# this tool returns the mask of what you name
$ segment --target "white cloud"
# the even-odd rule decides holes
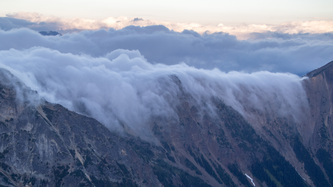
[[[93,57],[85,55],[76,55],[40,47],[35,47],[24,50],[0,50],[1,67],[10,71],[28,86],[39,93],[43,97],[50,102],[59,103],[70,109],[93,117],[105,124],[108,128],[121,131],[124,127],[130,131],[145,138],[152,136],[147,123],[153,116],[166,117],[170,123],[177,122],[176,106],[180,101],[181,90],[178,83],[173,79],[174,75],[179,79],[185,92],[195,99],[199,110],[210,110],[215,108],[211,101],[212,97],[219,98],[238,111],[247,118],[251,119],[251,111],[256,110],[268,115],[277,115],[293,119],[301,119],[307,103],[305,94],[300,77],[290,74],[259,72],[250,74],[237,72],[224,73],[218,70],[207,70],[199,69],[182,64],[172,65],[152,64],[142,57],[138,51],[117,50],[107,54],[103,57]],[[207,108],[199,104],[206,103]]]

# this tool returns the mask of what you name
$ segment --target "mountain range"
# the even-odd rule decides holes
[[[333,110],[333,61],[305,75],[301,82],[306,94],[306,107],[299,109],[301,118],[296,118],[292,115],[280,115],[272,109],[259,110],[249,105],[244,108],[248,115],[244,115],[220,98],[212,96],[208,101],[200,103],[185,89],[182,81],[175,75],[170,75],[169,79],[178,87],[177,101],[173,108],[177,115],[177,120],[165,116],[153,115],[147,120],[146,125],[152,133],[151,138],[145,139],[138,136],[124,125],[124,132],[112,131],[91,116],[77,113],[57,104],[38,98],[38,93],[24,85],[18,78],[5,69],[1,69],[0,76],[0,186],[7,186],[333,186],[333,128],[332,124]],[[206,108],[206,102],[213,103],[214,113]]]

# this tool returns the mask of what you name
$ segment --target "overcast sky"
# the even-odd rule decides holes
[[[59,0],[55,1],[45,0],[0,0],[0,16],[20,12],[35,12],[49,15],[74,18],[73,17],[100,19],[112,16],[115,17],[121,16],[132,17],[141,17],[149,19],[179,22],[194,22],[202,24],[237,23],[277,23],[294,21],[315,20],[333,20],[333,0],[281,0],[277,1],[267,0],[254,0],[250,1],[246,0],[180,0],[170,0],[166,1],[156,0],[143,0],[139,1],[127,0],[97,0],[93,1],[87,0]]]

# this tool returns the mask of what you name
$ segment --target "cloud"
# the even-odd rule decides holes
[[[179,95],[184,91],[195,100],[194,104],[201,110],[208,110],[214,115],[214,104],[211,98],[219,98],[239,112],[249,120],[253,122],[253,111],[268,115],[276,115],[297,121],[307,114],[307,104],[306,95],[302,85],[302,79],[298,76],[319,67],[333,59],[333,33],[316,34],[304,33],[291,34],[278,32],[250,33],[249,39],[239,40],[236,36],[222,32],[218,33],[206,33],[200,34],[191,30],[177,32],[162,25],[155,25],[143,27],[137,26],[128,26],[121,29],[107,29],[66,32],[62,35],[52,36],[44,36],[35,31],[41,29],[48,24],[53,26],[64,24],[56,20],[43,22],[39,20],[25,21],[10,18],[0,20],[1,28],[8,28],[0,30],[0,67],[10,71],[29,87],[38,92],[40,96],[51,102],[59,103],[72,110],[95,118],[111,129],[121,131],[125,129],[135,134],[149,139],[152,135],[147,125],[150,119],[157,116],[167,119],[171,123],[177,123],[178,118],[176,109],[180,101]],[[180,89],[175,77],[180,81],[183,90]],[[109,19],[108,22],[114,22],[118,24],[116,20]],[[20,25],[34,29],[20,28]],[[144,22],[147,20],[136,20],[135,22]]]
[[[183,63],[199,68],[211,69],[217,68],[223,71],[238,71],[253,72],[258,71],[289,72],[302,75],[325,64],[333,59],[333,33],[315,34],[290,34],[271,32],[251,34],[251,39],[245,40],[238,40],[235,36],[224,33],[203,34],[201,35],[193,31],[175,32],[161,25],[144,27],[132,26],[126,27],[120,30],[108,29],[110,30],[83,31],[64,34],[63,36],[42,36],[37,32],[27,29],[17,29],[5,31],[0,31],[0,50],[18,49],[19,50],[39,46],[56,50],[63,53],[84,54],[96,57],[104,56],[108,53],[118,49],[137,50],[151,63],[161,63],[171,65]]]
[[[9,30],[18,28],[29,27],[33,25],[33,23],[29,21],[27,21],[23,19],[19,19],[7,17],[0,17],[0,29],[3,30]]]
[[[306,95],[302,85],[302,79],[292,74],[263,72],[249,73],[231,72],[226,74],[217,69],[211,70],[200,69],[183,64],[170,65],[149,63],[138,51],[116,50],[99,57],[94,57],[82,54],[63,53],[52,49],[41,47],[35,47],[30,49],[20,50],[13,49],[0,51],[1,67],[11,72],[29,87],[38,92],[40,96],[51,102],[59,103],[70,109],[93,117],[106,125],[109,129],[122,131],[124,127],[128,131],[147,139],[151,138],[152,134],[148,125],[153,116],[168,119],[168,123],[177,123],[178,118],[176,109],[180,102],[182,91],[174,77],[178,78],[182,85],[182,89],[194,99],[199,110],[211,110],[215,108],[212,97],[219,98],[249,119],[251,119],[251,111],[256,110],[268,115],[278,115],[296,120],[301,119],[307,104]],[[200,104],[205,102],[206,108]]]
[[[60,30],[61,26],[61,24],[55,21],[39,22],[34,22],[30,20],[24,19],[19,19],[12,17],[0,17],[0,29],[3,30],[8,30],[22,28],[29,28],[37,31]]]
[[[249,34],[253,33],[274,32],[290,34],[305,33],[310,33],[315,34],[333,32],[333,20],[314,20],[290,22],[278,24],[228,24],[222,23],[215,25],[204,25],[196,23],[178,23],[156,20],[151,20],[140,18],[116,17],[110,17],[98,20],[94,19],[70,18],[62,18],[54,16],[48,16],[36,13],[22,12],[10,14],[6,16],[11,19],[12,22],[14,18],[34,23],[29,28],[39,29],[48,27],[54,30],[61,30],[65,32],[73,30],[90,30],[107,29],[112,28],[118,30],[126,27],[132,25],[144,27],[155,25],[164,25],[169,29],[177,32],[181,32],[185,30],[192,30],[201,34],[206,33],[222,32],[231,34],[236,36],[240,39],[249,39]]]

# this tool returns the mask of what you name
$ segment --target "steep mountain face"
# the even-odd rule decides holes
[[[305,82],[305,86],[307,90],[310,108],[311,110],[311,115],[309,119],[309,123],[312,126],[311,137],[305,144],[316,158],[318,164],[321,168],[326,174],[328,178],[331,185],[333,185],[333,164],[332,160],[333,156],[333,123],[332,119],[333,115],[333,61],[322,67],[307,74],[308,78]]]
[[[47,185],[54,186],[64,185],[68,186],[85,185],[83,186],[102,185],[108,186],[119,185],[123,186],[142,185],[148,185],[159,184],[158,180],[149,164],[156,157],[160,156],[154,155],[153,150],[159,155],[159,149],[137,139],[132,137],[124,138],[111,132],[95,120],[71,112],[59,105],[55,105],[45,102],[35,105],[26,101],[23,93],[19,91],[13,86],[12,81],[13,77],[7,72],[2,71],[1,74],[1,83],[0,87],[1,91],[0,99],[1,105],[1,116],[0,123],[1,127],[0,181],[0,185],[17,186],[31,185],[38,186],[43,186]],[[18,86],[24,90],[22,85]],[[17,100],[17,98],[22,98],[22,100]]]
[[[0,185],[11,186],[22,186],[26,185],[43,186],[53,186],[163,186],[333,186],[332,112],[333,82],[333,61],[327,65],[308,74],[304,81],[309,107],[300,110],[304,115],[304,119],[296,120],[291,117],[264,113],[250,108],[251,117],[242,115],[219,98],[213,97],[208,101],[197,101],[183,87],[181,80],[176,76],[170,77],[180,90],[176,98],[178,102],[173,107],[177,114],[177,120],[166,117],[156,116],[149,117],[148,126],[153,134],[151,140],[142,140],[129,131],[122,133],[112,132],[94,119],[69,111],[60,105],[49,103],[38,98],[37,94],[24,86],[7,71],[1,69],[0,78]],[[206,107],[206,102],[213,103],[213,111]]]
[[[329,140],[332,140],[332,126],[333,104],[332,106],[333,100],[333,62],[331,62],[326,65],[322,67],[307,74],[309,78],[305,83],[308,95],[311,112],[312,116],[311,121],[313,128],[314,133],[313,134],[312,139],[310,143],[314,143],[311,146],[317,147],[316,143],[324,147],[328,146],[332,146]],[[318,142],[322,140],[324,142]],[[331,151],[333,147],[330,147]]]
[[[160,119],[154,121],[153,128],[155,134],[168,154],[167,156],[169,160],[184,168],[192,170],[192,174],[206,180],[211,186],[242,186],[240,185],[250,186],[257,183],[269,186],[289,185],[298,186],[304,186],[306,183],[291,165],[272,145],[268,140],[263,139],[239,113],[216,98],[212,98],[212,101],[215,105],[217,113],[212,115],[209,111],[202,111],[197,106],[204,106],[206,103],[196,104],[193,98],[184,92],[178,79],[174,76],[174,81],[177,82],[183,92],[180,95],[180,103],[177,109],[177,113],[179,117],[179,122],[165,125],[165,121]],[[250,176],[255,180],[252,184],[246,175]]]

